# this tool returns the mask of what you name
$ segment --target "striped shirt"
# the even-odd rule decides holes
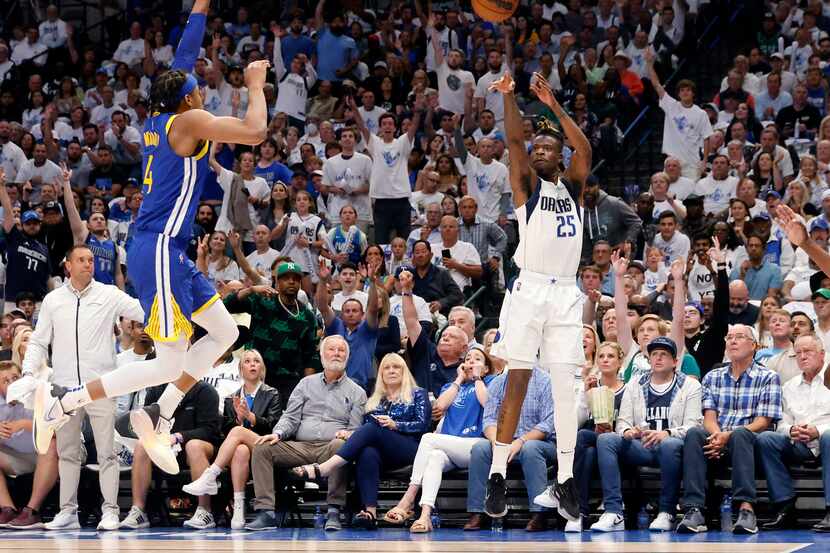
[[[533,429],[543,432],[547,438],[553,438],[555,434],[553,423],[553,403],[550,377],[547,372],[534,367],[527,389],[514,438],[521,436]],[[483,421],[483,427],[496,426],[499,411],[504,398],[508,373],[504,372],[493,380],[488,387],[488,400],[484,408]]]
[[[496,257],[500,259],[504,256],[507,245],[507,235],[497,224],[493,223],[483,222],[477,214],[474,222],[468,225],[459,217],[459,240],[471,243],[477,250],[481,258],[482,263],[488,262],[489,258]]]
[[[754,362],[736,381],[730,373],[731,364],[713,370],[706,374],[703,380],[702,410],[715,410],[718,415],[718,423],[722,431],[729,431],[748,424],[757,417],[762,416],[777,421],[782,417],[782,391],[778,375]]]

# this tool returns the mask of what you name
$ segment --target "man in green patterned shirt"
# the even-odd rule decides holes
[[[267,285],[258,285],[243,289],[226,297],[224,301],[227,308],[231,313],[247,312],[251,314],[250,339],[245,347],[257,349],[263,356],[267,369],[265,382],[279,391],[284,404],[299,380],[318,371],[320,366],[316,317],[311,308],[298,301],[297,296],[302,280],[302,269],[298,264],[291,262],[281,262],[275,270],[277,290]]]

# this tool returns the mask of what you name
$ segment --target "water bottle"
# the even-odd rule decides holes
[[[732,532],[733,523],[732,514],[732,495],[727,494],[724,498],[720,508],[720,524],[722,532]]]
[[[325,527],[326,517],[322,510],[320,506],[315,507],[314,522],[314,527],[317,529],[321,529]]]
[[[637,514],[637,526],[639,530],[645,530],[649,528],[650,523],[650,519],[649,515],[646,510],[645,506],[643,505],[640,510]]]
[[[491,529],[493,533],[499,533],[499,534],[503,532],[503,518],[501,517],[492,519]]]
[[[433,530],[438,530],[441,526],[441,518],[439,513],[436,509],[432,511],[431,516],[431,523]]]

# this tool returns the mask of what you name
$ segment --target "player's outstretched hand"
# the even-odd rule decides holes
[[[264,87],[266,81],[267,71],[270,66],[269,60],[258,60],[250,63],[245,70],[245,83],[248,88],[260,90]]]
[[[802,219],[788,206],[784,204],[779,204],[776,209],[776,215],[775,220],[784,231],[793,246],[801,246],[809,238],[807,229]]]
[[[533,92],[534,92],[541,102],[552,108],[560,106],[553,93],[550,85],[544,77],[540,73],[536,72],[534,75],[534,80],[530,87]]]
[[[507,71],[505,71],[504,75],[499,79],[491,84],[487,89],[491,91],[496,91],[505,94],[512,92],[514,90],[515,84],[510,73]]]
[[[629,260],[625,257],[621,256],[618,250],[615,250],[612,254],[611,261],[612,267],[615,273],[615,277],[622,279],[622,276],[626,274],[629,264]]]

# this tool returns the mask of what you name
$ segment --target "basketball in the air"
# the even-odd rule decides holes
[[[509,18],[516,10],[520,0],[472,0],[473,9],[478,16],[485,20],[496,23],[499,23]]]

